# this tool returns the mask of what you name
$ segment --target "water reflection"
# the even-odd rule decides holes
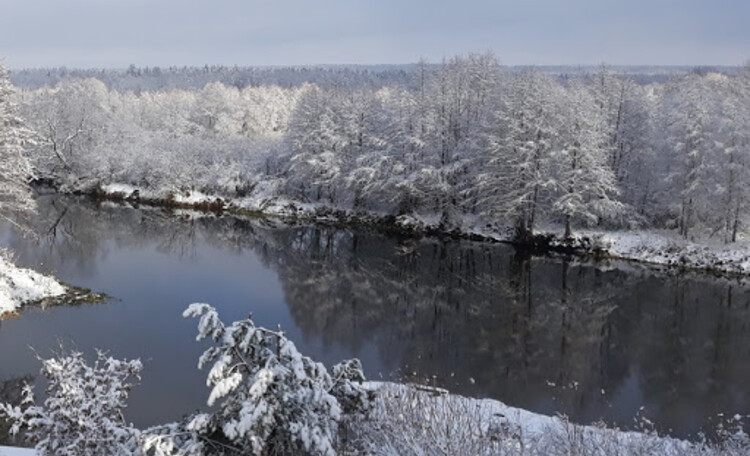
[[[142,342],[140,355],[133,349],[128,355],[154,359],[131,410],[135,422],[149,423],[170,414],[174,418],[201,405],[203,374],[194,369],[199,348],[192,344],[192,328],[175,317],[188,301],[203,300],[217,304],[227,318],[239,318],[252,310],[261,324],[284,324],[302,350],[330,364],[346,356],[361,356],[371,377],[393,373],[433,381],[462,394],[498,398],[510,404],[546,413],[564,412],[582,423],[601,419],[627,428],[642,405],[647,415],[678,436],[694,434],[718,413],[750,413],[750,291],[743,283],[700,276],[675,276],[633,266],[603,267],[556,259],[527,257],[506,246],[452,241],[397,239],[370,232],[283,225],[271,221],[228,218],[185,218],[156,211],[95,204],[49,195],[42,198],[37,223],[41,239],[23,239],[8,230],[5,236],[24,263],[57,272],[64,279],[113,294],[122,300],[115,309],[97,308],[103,319],[110,313]],[[76,330],[77,345],[107,348],[120,341],[112,332],[88,328]],[[154,398],[167,390],[176,377],[184,386],[177,399],[184,407],[173,411]],[[33,316],[46,331],[68,313],[61,310]],[[141,303],[146,295],[132,290],[145,290],[161,299],[145,311]],[[159,372],[158,365],[177,356],[190,361]],[[6,328],[17,322],[5,322],[0,331],[0,350]],[[2,350],[3,359],[17,355]],[[161,325],[146,323],[155,317]]]

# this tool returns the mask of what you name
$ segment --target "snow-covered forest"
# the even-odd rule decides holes
[[[511,228],[522,238],[540,226],[557,226],[567,234],[576,227],[629,228],[671,228],[686,238],[709,237],[732,243],[746,230],[750,174],[750,72],[721,73],[697,71],[674,76],[664,83],[643,84],[602,66],[595,71],[561,78],[534,68],[506,70],[491,53],[454,57],[440,65],[416,64],[408,70],[394,68],[392,77],[353,71],[318,72],[319,83],[298,83],[300,69],[276,70],[284,87],[260,78],[262,85],[227,85],[214,81],[199,89],[119,91],[94,78],[63,78],[55,85],[19,91],[18,100],[24,117],[39,136],[33,162],[39,176],[70,190],[87,190],[109,184],[126,184],[164,196],[197,192],[233,200],[251,197],[263,205],[276,200],[330,207],[357,213],[408,216],[431,221],[442,229],[460,229],[468,223],[500,230]],[[130,77],[138,77],[137,69],[129,69]]]

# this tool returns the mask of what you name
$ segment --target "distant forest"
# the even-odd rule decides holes
[[[326,88],[341,86],[352,88],[380,88],[385,86],[400,85],[407,87],[413,86],[414,78],[410,75],[419,68],[419,64],[401,65],[330,65],[287,67],[250,67],[230,66],[178,67],[139,67],[132,65],[125,69],[69,69],[64,67],[15,70],[12,74],[12,82],[18,87],[25,89],[36,89],[72,79],[95,78],[102,82],[110,89],[121,91],[153,91],[175,89],[199,89],[212,82],[217,82],[240,89],[251,86],[276,85],[286,88],[296,87],[308,82]],[[713,72],[735,75],[741,68],[729,66],[608,66],[609,71],[625,76],[640,84],[663,83],[673,76],[692,72],[702,74]],[[582,75],[598,72],[598,68],[594,66],[534,66],[535,71],[550,74],[562,81]],[[507,71],[518,72],[530,69],[526,66],[504,67]],[[432,70],[438,70],[441,64],[423,64]]]

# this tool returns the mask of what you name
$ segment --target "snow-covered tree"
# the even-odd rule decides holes
[[[133,380],[139,380],[142,367],[140,360],[122,361],[108,357],[100,352],[93,366],[87,363],[79,351],[42,361],[42,375],[48,380],[47,395],[43,406],[35,405],[32,389],[27,384],[23,389],[23,400],[21,406],[0,403],[0,413],[13,422],[11,433],[16,434],[23,428],[41,455],[70,456],[97,456],[105,454],[115,456],[132,456],[138,454],[140,432],[125,422],[123,413]]]
[[[718,195],[721,199],[722,212],[721,217],[724,242],[735,242],[741,228],[746,222],[746,215],[750,207],[750,188],[747,184],[750,180],[750,80],[743,77],[720,77],[715,77],[715,89],[722,95],[718,114],[717,138],[714,142],[716,150],[715,154],[719,157],[722,176],[718,177]]]
[[[484,215],[491,220],[512,219],[517,239],[524,239],[532,235],[535,222],[540,211],[543,194],[555,189],[557,184],[553,175],[553,153],[557,147],[563,119],[560,106],[564,95],[563,89],[549,76],[530,70],[517,75],[511,80],[499,109],[494,114],[494,123],[488,135],[488,157],[483,171],[479,174],[477,183]]]
[[[50,178],[66,184],[77,182],[82,179],[95,180],[108,172],[111,155],[121,152],[118,148],[113,148],[112,144],[127,146],[130,138],[122,138],[119,142],[110,134],[110,130],[117,130],[123,126],[119,119],[111,116],[110,95],[105,85],[96,79],[69,80],[51,88],[44,88],[25,96],[27,114],[31,125],[41,138],[35,158],[35,164],[45,178]]]
[[[238,109],[240,93],[235,87],[228,87],[220,83],[209,83],[198,93],[190,117],[196,125],[200,126],[204,135],[221,135],[236,134],[240,132],[242,123],[241,114]]]
[[[292,154],[290,172],[290,190],[298,193],[298,197],[318,200],[327,197],[330,202],[335,204],[337,197],[337,188],[342,178],[343,150],[347,145],[347,139],[343,132],[343,123],[333,98],[334,94],[312,85],[301,98],[298,106],[291,120],[291,129],[288,140]]]
[[[27,154],[27,149],[33,142],[33,133],[25,125],[18,113],[18,107],[13,99],[15,92],[10,80],[9,71],[0,63],[0,218],[20,226],[19,219],[35,208],[29,184],[34,172]]]
[[[216,310],[207,304],[190,304],[184,313],[185,317],[200,317],[198,339],[211,339],[214,343],[200,358],[199,367],[211,366],[206,383],[212,388],[207,405],[218,407],[215,412],[194,416],[186,427],[199,435],[213,436],[219,434],[242,454],[267,455],[309,455],[332,456],[336,454],[335,448],[339,425],[345,412],[365,411],[369,403],[369,395],[357,383],[364,380],[360,363],[356,359],[334,366],[332,378],[324,366],[299,353],[293,343],[287,339],[281,331],[272,331],[256,326],[250,318],[225,326],[219,319]]]
[[[622,211],[622,205],[616,198],[619,193],[614,173],[608,162],[610,148],[609,131],[612,127],[607,122],[603,112],[596,105],[594,96],[591,91],[580,83],[576,82],[569,87],[568,94],[564,107],[566,113],[564,124],[560,130],[562,140],[561,149],[555,152],[556,184],[556,193],[551,209],[564,218],[564,238],[571,237],[571,220],[578,220],[590,225],[599,222],[601,218],[614,215]]]
[[[668,185],[664,192],[671,204],[672,212],[676,213],[676,222],[680,235],[686,238],[702,217],[701,209],[711,194],[709,180],[712,177],[708,167],[710,160],[710,142],[711,116],[710,95],[702,75],[693,74],[674,81],[667,86],[660,105],[660,126],[664,132],[664,152],[669,159],[665,177]]]
[[[735,81],[728,76],[715,73],[702,74],[691,74],[670,82],[665,88],[658,107],[659,128],[664,134],[658,146],[661,153],[659,165],[665,180],[660,192],[660,202],[676,222],[676,226],[683,237],[701,233],[709,235],[720,233],[725,240],[731,240],[735,219],[733,212],[741,216],[746,184],[739,184],[747,172],[745,127],[743,127],[743,112],[747,109],[743,99],[741,86],[733,87]]]
[[[604,120],[606,127],[607,162],[615,176],[621,195],[620,199],[643,213],[656,178],[653,171],[652,119],[654,108],[649,91],[653,89],[636,83],[628,76],[615,74],[607,65],[602,65],[596,73],[579,79],[578,84],[585,83],[593,98],[598,111],[598,116]]]

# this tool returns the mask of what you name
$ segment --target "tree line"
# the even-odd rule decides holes
[[[84,189],[107,183],[125,183],[164,193],[198,190],[227,198],[275,198],[360,212],[419,217],[448,229],[476,226],[500,230],[513,229],[517,238],[529,237],[540,224],[560,226],[567,237],[576,226],[671,228],[685,237],[713,237],[733,243],[747,226],[750,174],[750,72],[720,73],[697,71],[674,76],[664,83],[641,84],[602,65],[597,71],[561,79],[533,68],[509,71],[491,53],[452,57],[438,66],[421,62],[386,85],[354,84],[348,79],[324,84],[236,86],[215,82],[194,90],[176,89],[141,92],[113,90],[95,78],[64,80],[55,85],[17,92],[21,113],[38,137],[33,161],[37,174],[65,188]]]

